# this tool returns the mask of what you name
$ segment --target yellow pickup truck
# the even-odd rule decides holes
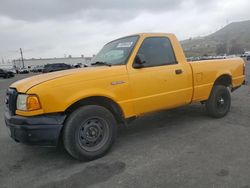
[[[115,140],[117,129],[117,124],[126,124],[129,120],[147,113],[164,109],[170,109],[196,102],[204,103],[208,114],[216,118],[224,117],[229,111],[231,102],[230,93],[245,83],[245,63],[241,58],[187,62],[180,44],[173,34],[151,33],[143,33],[117,39],[106,44],[92,60],[92,66],[86,68],[62,71],[40,75],[21,80],[11,85],[7,91],[5,121],[10,130],[11,137],[18,142],[35,145],[56,146],[61,141],[68,152],[75,158],[81,160],[91,160],[103,156],[108,152]]]

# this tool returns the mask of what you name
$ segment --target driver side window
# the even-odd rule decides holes
[[[169,39],[165,37],[149,37],[144,40],[138,52],[138,54],[140,54],[144,56],[145,58],[145,63],[143,67],[151,67],[158,66],[175,64],[177,63],[176,60],[175,56],[171,43]]]

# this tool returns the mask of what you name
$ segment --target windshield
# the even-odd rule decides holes
[[[116,65],[125,64],[136,42],[138,38],[138,36],[131,36],[129,37],[122,38],[111,42],[105,45],[97,55],[92,59],[91,63],[102,62],[107,63],[111,65]]]

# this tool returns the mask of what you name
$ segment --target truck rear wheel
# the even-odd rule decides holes
[[[224,117],[229,111],[230,110],[231,102],[231,98],[230,93],[226,86],[220,85],[215,85],[213,88],[208,100],[206,102],[206,109],[208,114],[213,117],[218,118]]]
[[[110,111],[103,107],[95,105],[87,105],[89,106],[84,106],[78,109],[71,114],[67,120],[63,132],[63,140],[64,146],[70,155],[79,160],[92,160],[104,156],[108,152],[115,140],[117,130],[116,121],[113,115]]]

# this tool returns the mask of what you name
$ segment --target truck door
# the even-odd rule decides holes
[[[166,37],[149,37],[144,39],[137,53],[136,57],[142,57],[145,61],[141,67],[135,66],[135,61],[133,64],[133,68],[129,69],[129,75],[131,87],[133,94],[135,112],[139,114],[161,109],[171,108],[183,105],[189,103],[191,99],[192,95],[192,74],[190,66],[186,63],[178,63],[175,56],[170,40]]]

